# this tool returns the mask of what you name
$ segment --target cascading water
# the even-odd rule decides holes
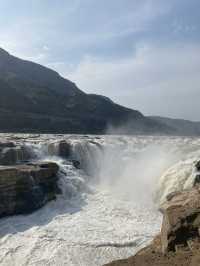
[[[72,157],[80,162],[80,164],[82,168],[87,174],[94,177],[98,173],[100,169],[100,165],[103,155],[103,146],[99,143],[94,141],[88,140],[90,141],[81,141],[73,143],[72,141]]]
[[[168,193],[190,187],[194,180],[194,164],[200,157],[200,139],[196,138],[160,137],[146,137],[140,136],[136,137],[120,136],[80,136],[48,135],[34,136],[20,135],[16,136],[10,135],[3,135],[9,139],[16,138],[19,143],[21,138],[33,160],[55,161],[59,166],[59,186],[62,192],[55,201],[49,203],[41,209],[30,215],[5,218],[0,220],[0,265],[67,265],[98,266],[116,259],[128,257],[150,241],[160,228],[161,218],[157,210],[157,205],[165,199]],[[70,155],[60,157],[58,144],[62,139],[70,145]]]

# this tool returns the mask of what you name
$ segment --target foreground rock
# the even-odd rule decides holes
[[[170,200],[163,204],[161,210],[163,214],[163,222],[161,232],[161,236],[162,252],[165,253],[169,251],[175,251],[180,245],[184,246],[188,246],[188,241],[195,238],[199,238],[199,234],[198,232],[200,228],[200,187],[196,185],[193,189],[184,191],[180,193],[173,194]]]
[[[167,201],[161,208],[163,215],[163,221],[160,235],[155,238],[152,244],[138,252],[135,256],[127,259],[114,262],[106,265],[115,266],[121,265],[144,266],[169,266],[200,266],[200,186],[198,185],[191,189],[169,195]]]
[[[185,249],[183,248],[176,252],[168,252],[168,253],[164,255],[161,251],[161,245],[159,237],[157,237],[153,242],[152,244],[138,252],[136,255],[127,259],[123,260],[116,261],[106,265],[109,266],[199,266],[200,264],[200,257],[199,250],[200,244],[198,243],[195,248],[191,251],[190,249]]]
[[[58,192],[57,181],[58,177],[57,176],[58,168],[57,164],[50,162],[37,162],[39,163],[14,166],[0,166],[0,217],[8,215],[18,214],[29,213],[43,206],[47,202],[56,198],[56,193]]]

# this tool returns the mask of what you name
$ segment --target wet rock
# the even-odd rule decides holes
[[[72,163],[75,168],[80,169],[81,169],[81,163],[77,160],[72,160]]]
[[[68,141],[63,140],[62,141],[54,143],[51,143],[48,147],[48,151],[50,155],[54,155],[59,156],[64,158],[68,158],[70,156],[71,152],[71,147],[70,143],[66,142]]]
[[[15,144],[12,142],[7,142],[3,141],[5,142],[0,142],[0,150],[4,148],[8,148],[15,147]]]
[[[193,186],[195,186],[199,184],[200,184],[200,174],[197,174],[194,180]]]
[[[200,171],[200,161],[196,162],[195,166],[197,171]]]
[[[59,155],[62,157],[69,157],[71,152],[71,147],[70,143],[69,143],[65,141],[61,141],[59,144]]]
[[[21,161],[29,160],[31,156],[30,155],[28,151],[25,146],[15,146],[14,144],[8,143],[4,143],[4,145],[0,145],[1,146],[0,151],[0,164],[3,165],[12,165],[17,163]]]
[[[43,206],[47,202],[56,198],[56,193],[58,192],[57,181],[58,177],[57,176],[58,168],[57,164],[50,162],[38,162],[38,163],[22,165],[14,166],[0,166],[0,217],[9,215],[18,214],[29,213]]]
[[[192,239],[199,237],[198,231],[200,226],[200,187],[197,186],[190,190],[186,190],[181,193],[176,194],[169,200],[162,205],[161,210],[163,214],[163,220],[161,232],[161,236],[162,252],[165,253],[169,251],[175,251],[177,245],[182,245],[187,246],[187,240]]]
[[[99,148],[102,149],[102,147],[100,143],[94,141],[90,141],[88,142],[95,145]]]

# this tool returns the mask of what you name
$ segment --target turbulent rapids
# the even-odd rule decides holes
[[[89,136],[67,135],[22,135],[2,134],[0,138],[14,141],[23,145],[31,152],[31,161],[49,161],[56,162],[59,166],[59,187],[61,191],[56,200],[50,202],[39,210],[29,215],[21,215],[0,219],[0,265],[72,265],[91,266],[102,265],[115,259],[128,257],[150,241],[159,230],[161,218],[157,210],[160,203],[164,201],[169,193],[191,187],[195,178],[194,164],[200,157],[200,139],[198,138],[126,136]],[[59,152],[59,145],[60,141],[65,141],[65,151]]]

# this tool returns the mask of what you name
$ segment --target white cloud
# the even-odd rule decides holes
[[[132,6],[129,10],[123,3],[121,10],[116,9],[112,1],[107,5],[108,11],[99,1],[94,5],[94,2],[89,0],[84,1],[84,5],[80,0],[75,0],[71,3],[65,3],[61,5],[52,4],[47,6],[43,4],[39,10],[38,1],[33,5],[34,9],[33,12],[20,14],[16,17],[13,23],[9,22],[9,27],[1,27],[0,32],[1,38],[0,45],[17,56],[31,59],[35,57],[37,61],[40,53],[49,51],[49,43],[56,49],[62,49],[66,52],[76,54],[77,50],[81,50],[85,47],[90,48],[94,48],[98,45],[107,43],[108,46],[115,42],[119,38],[136,33],[144,31],[148,27],[149,23],[164,13],[168,12],[168,8],[164,3],[150,0],[134,1],[126,2]],[[46,8],[47,15],[43,16],[44,8]],[[29,10],[26,5],[24,5],[25,11]],[[40,62],[45,63],[44,60]],[[91,8],[95,6],[95,9]],[[36,12],[38,9],[38,15]],[[59,43],[57,40],[61,40]]]
[[[76,82],[80,88],[90,93],[94,93],[103,94],[113,98],[117,102],[140,110],[148,114],[153,114],[187,118],[200,120],[200,116],[198,111],[199,107],[200,89],[200,77],[199,73],[200,67],[200,45],[179,45],[167,47],[145,46],[138,48],[136,54],[131,57],[114,61],[107,61],[87,56],[74,70],[66,76]]]
[[[199,86],[200,82],[199,74],[200,66],[200,51],[197,38],[198,32],[198,26],[197,19],[191,19],[195,14],[195,6],[184,1],[146,0],[127,0],[126,4],[122,1],[106,1],[80,0],[68,1],[62,4],[56,2],[48,3],[37,0],[32,2],[32,10],[25,0],[18,8],[17,13],[11,1],[6,2],[14,15],[8,19],[5,12],[0,18],[1,25],[0,34],[0,46],[16,56],[43,64],[56,70],[77,83],[81,89],[93,93],[105,94],[120,103],[140,110],[147,114],[158,114],[192,118],[200,120],[198,113]],[[188,6],[192,7],[191,12],[185,10]],[[141,42],[154,44],[152,45],[141,45]],[[138,47],[135,52],[131,54],[134,47]],[[175,45],[178,41],[185,45]],[[188,43],[193,41],[193,45]]]

